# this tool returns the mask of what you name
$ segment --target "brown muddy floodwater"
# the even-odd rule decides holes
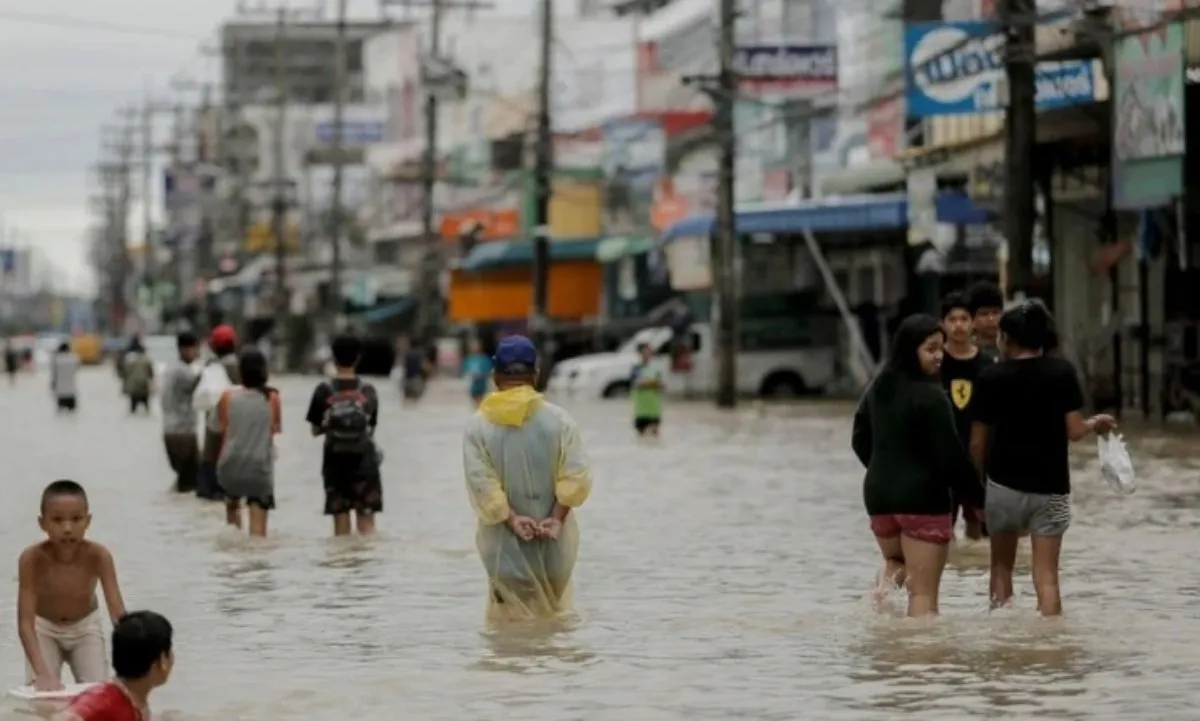
[[[944,581],[944,616],[929,623],[872,614],[865,599],[878,559],[860,501],[860,469],[848,449],[849,406],[821,403],[720,414],[704,405],[671,405],[659,445],[636,444],[623,402],[571,403],[594,462],[595,493],[580,513],[582,548],[576,575],[577,618],[561,623],[488,627],[484,620],[484,579],[473,545],[474,522],[461,484],[460,437],[469,408],[457,384],[438,385],[417,408],[400,408],[394,388],[385,388],[380,437],[387,452],[382,535],[371,542],[334,543],[320,511],[319,449],[301,421],[312,380],[282,380],[286,414],[272,539],[256,546],[222,532],[220,509],[170,495],[157,418],[128,418],[109,369],[82,377],[81,412],[77,418],[55,418],[43,375],[3,388],[2,447],[7,488],[0,531],[14,580],[4,599],[0,627],[9,687],[21,682],[22,659],[15,633],[15,559],[20,549],[40,535],[35,523],[40,489],[55,477],[78,478],[92,494],[93,536],[114,551],[128,604],[163,611],[177,627],[177,674],[153,699],[159,718],[265,721],[377,720],[634,721],[758,719],[844,721],[914,719],[1197,719],[1200,702],[1200,580],[1195,571],[1200,519],[1200,481],[1189,434],[1139,437],[1133,443],[1141,487],[1130,499],[1114,495],[1094,470],[1094,444],[1081,445],[1076,474],[1076,521],[1067,538],[1064,560],[1065,621],[1036,619],[1027,577],[1019,584],[1019,610],[988,614],[983,554],[962,553]],[[0,718],[23,718],[6,700]]]

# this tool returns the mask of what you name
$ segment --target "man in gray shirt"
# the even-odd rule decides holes
[[[161,397],[164,440],[169,463],[176,475],[175,491],[183,493],[195,492],[200,461],[200,450],[197,429],[197,418],[192,403],[193,393],[199,381],[200,373],[194,364],[200,349],[200,343],[194,334],[185,332],[177,336],[178,360],[167,369],[162,380]]]

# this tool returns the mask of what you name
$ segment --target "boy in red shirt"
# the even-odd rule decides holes
[[[53,721],[150,721],[151,715],[148,704],[148,696],[152,690],[165,684],[170,676],[174,662],[172,647],[173,629],[168,620],[159,614],[149,611],[136,611],[124,615],[115,623],[112,635],[112,659],[115,675],[113,679],[92,687],[72,700],[67,708],[54,716]]]

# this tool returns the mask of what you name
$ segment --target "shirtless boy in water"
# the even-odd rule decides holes
[[[18,630],[27,659],[29,678],[38,691],[51,691],[63,688],[60,675],[63,663],[67,662],[77,683],[103,682],[109,677],[102,620],[96,595],[97,584],[102,588],[110,618],[115,623],[126,611],[118,583],[113,559],[106,547],[83,538],[91,520],[86,493],[77,482],[60,479],[48,485],[42,495],[39,525],[49,538],[27,548],[19,557]]]

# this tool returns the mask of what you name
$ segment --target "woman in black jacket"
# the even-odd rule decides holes
[[[909,594],[908,616],[937,614],[939,585],[953,531],[953,493],[971,508],[982,508],[984,490],[957,434],[950,402],[937,379],[943,355],[944,334],[937,319],[927,315],[913,315],[903,321],[896,332],[887,364],[864,393],[855,416],[851,447],[866,468],[863,490],[864,504],[885,564],[875,593],[878,600],[894,585],[906,586]]]

